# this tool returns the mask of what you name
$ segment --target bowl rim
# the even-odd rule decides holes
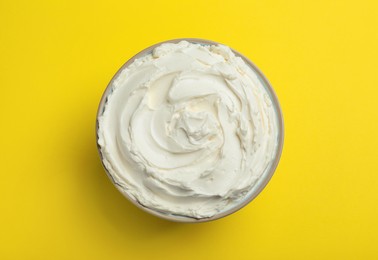
[[[176,222],[195,223],[207,222],[223,218],[236,212],[243,208],[258,196],[266,186],[271,179],[275,172],[279,163],[282,154],[284,139],[284,121],[281,107],[276,94],[272,86],[269,81],[258,67],[254,63],[241,53],[229,47],[235,55],[243,59],[244,62],[252,68],[262,82],[271,99],[276,112],[278,125],[278,142],[276,150],[275,158],[268,171],[263,175],[248,193],[250,193],[236,205],[209,218],[196,218],[164,213],[146,207],[122,190],[120,186],[116,184],[113,178],[104,164],[104,160],[99,142],[99,137],[98,133],[99,127],[99,119],[103,114],[108,97],[112,90],[112,86],[115,80],[120,74],[120,73],[137,59],[149,54],[154,48],[166,43],[178,43],[181,41],[186,41],[197,44],[206,45],[222,45],[229,46],[218,42],[200,38],[177,38],[156,43],[142,50],[133,56],[122,65],[111,79],[103,93],[99,103],[96,118],[96,137],[97,149],[104,169],[107,175],[115,187],[131,202],[139,208],[153,215],[163,219]]]

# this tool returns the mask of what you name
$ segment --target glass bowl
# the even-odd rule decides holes
[[[243,59],[244,61],[258,76],[262,84],[265,88],[270,97],[277,116],[278,138],[277,143],[278,141],[274,160],[271,164],[270,169],[263,174],[247,195],[234,206],[211,217],[207,218],[196,219],[191,217],[187,217],[167,214],[150,209],[144,206],[121,190],[119,186],[115,185],[114,181],[105,165],[104,165],[100,147],[98,143],[98,135],[99,123],[98,118],[103,114],[108,96],[112,90],[113,81],[116,79],[123,69],[127,68],[135,60],[151,53],[154,48],[165,43],[177,43],[184,40],[193,43],[204,45],[215,45],[222,44],[217,42],[203,39],[191,38],[181,38],[166,41],[155,44],[141,51],[126,62],[113,77],[109,83],[103,94],[98,108],[96,124],[96,134],[98,151],[105,170],[109,178],[121,193],[130,201],[139,208],[153,215],[167,220],[179,222],[188,222],[195,223],[211,221],[227,216],[237,211],[245,206],[255,198],[262,191],[269,181],[274,173],[279,162],[282,151],[284,133],[282,112],[276,95],[271,85],[267,79],[254,63],[253,63],[245,56],[231,48],[235,55]]]

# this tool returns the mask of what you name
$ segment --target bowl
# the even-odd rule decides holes
[[[112,90],[112,85],[115,79],[116,79],[123,69],[127,68],[135,60],[151,53],[154,48],[165,43],[177,43],[184,40],[193,43],[204,45],[215,45],[222,44],[217,42],[203,39],[191,38],[182,38],[165,41],[155,44],[141,51],[126,62],[113,77],[109,83],[103,94],[98,108],[96,124],[96,134],[98,151],[106,173],[117,189],[130,201],[139,208],[153,215],[170,221],[195,223],[212,221],[229,215],[241,209],[253,200],[265,187],[273,175],[279,162],[283,147],[284,131],[283,118],[281,109],[276,95],[271,85],[267,79],[254,63],[250,61],[247,57],[236,51],[231,48],[235,55],[243,59],[244,61],[256,74],[269,95],[273,106],[277,116],[278,137],[278,141],[274,160],[271,164],[269,169],[262,175],[254,186],[248,193],[245,198],[241,200],[234,206],[211,217],[195,219],[195,218],[163,213],[146,207],[130,196],[123,192],[120,187],[116,185],[104,162],[100,146],[98,143],[99,137],[98,133],[99,127],[99,117],[103,114],[108,96]]]

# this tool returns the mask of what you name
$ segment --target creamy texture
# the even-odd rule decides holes
[[[98,142],[105,166],[113,180],[120,190],[143,206],[161,213],[196,218],[207,218],[236,206],[249,195],[258,180],[268,172],[277,154],[279,133],[277,112],[267,91],[256,73],[227,47],[220,45],[203,45],[182,41],[178,43],[166,43],[157,47],[149,54],[136,60],[130,65],[122,70],[113,81],[102,113],[99,117]]]

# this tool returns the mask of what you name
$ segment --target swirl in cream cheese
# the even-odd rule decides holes
[[[118,73],[113,81],[102,113],[99,117],[98,142],[105,167],[120,190],[143,206],[159,213],[177,215],[199,219],[208,218],[238,205],[249,193],[261,177],[268,172],[277,154],[279,133],[277,112],[267,91],[256,72],[226,46],[220,45],[204,45],[182,41],[178,43],[165,43],[157,47],[150,53],[138,59]]]

